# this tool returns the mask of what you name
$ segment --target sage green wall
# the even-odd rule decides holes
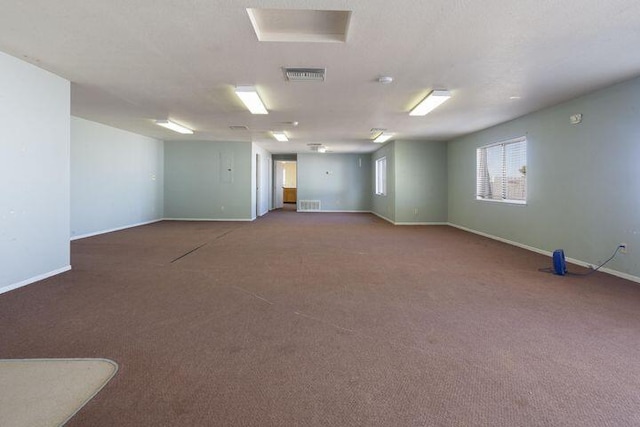
[[[384,145],[372,154],[372,198],[373,212],[397,224],[423,223],[447,223],[447,142],[405,141],[397,140]],[[387,157],[387,196],[373,194],[375,186],[375,161],[383,157]]]
[[[371,182],[370,178],[371,168],[370,156],[363,154],[297,154],[298,185],[297,193],[298,200],[320,200],[322,211],[371,211]]]
[[[158,140],[72,116],[71,121],[71,237],[93,234],[149,222],[163,218],[164,171],[163,142]]]
[[[395,223],[447,223],[447,142],[409,141],[395,141]]]
[[[450,142],[448,146],[449,222],[546,251],[563,248],[568,257],[594,264],[604,261],[622,241],[629,244],[629,254],[617,256],[608,266],[616,271],[640,277],[640,89],[640,79],[634,79]],[[527,137],[527,182],[528,200],[526,205],[509,205],[475,200],[476,147],[523,135]],[[583,123],[576,125],[569,124],[569,117],[576,113],[583,113]]]
[[[251,142],[165,141],[165,177],[164,206],[165,218],[176,219],[243,220],[251,220],[255,215],[255,206],[252,210],[252,147]]]
[[[371,189],[372,207],[372,212],[392,222],[395,222],[395,200],[396,194],[395,171],[395,142],[392,141],[384,145],[371,155],[371,173],[370,178],[372,185]],[[375,161],[386,156],[387,174],[387,195],[378,195],[374,194],[375,188]]]

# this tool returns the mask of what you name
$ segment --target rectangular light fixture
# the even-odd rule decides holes
[[[417,105],[410,111],[410,116],[423,116],[427,114],[449,99],[451,96],[449,90],[433,90]]]
[[[382,132],[372,141],[375,143],[383,143],[390,139],[394,134],[392,133],[386,132]]]
[[[284,132],[272,132],[273,137],[277,140],[281,142],[285,142],[289,141],[288,137],[287,136]]]
[[[259,96],[254,86],[237,86],[235,90],[236,95],[237,95],[249,110],[253,114],[269,114],[265,106]]]
[[[180,125],[169,120],[157,120],[154,122],[158,125],[179,133],[184,134],[192,134],[195,132],[194,131],[181,125]]]

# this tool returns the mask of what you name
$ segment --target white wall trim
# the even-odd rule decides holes
[[[321,209],[323,210],[305,211],[298,211],[296,212],[303,213],[354,213],[371,213],[371,211],[367,210],[329,210]]]
[[[5,286],[0,288],[0,294],[25,286],[65,272],[71,270],[71,265],[67,265],[67,266],[27,279],[20,282]]]
[[[452,225],[447,222],[395,222],[388,218],[373,211],[369,211],[374,215],[394,225],[401,226],[412,226],[416,225],[425,226],[433,226]]]
[[[394,221],[374,211],[369,212],[376,216],[390,223],[395,225]]]
[[[114,228],[85,234],[76,236],[73,236],[69,239],[72,241],[85,238],[108,233],[122,230],[135,227],[146,225],[162,221],[164,219],[156,219],[154,220],[137,223]]]
[[[423,225],[431,226],[435,226],[450,225],[446,222],[394,222],[394,225],[402,226]]]
[[[249,222],[254,220],[256,218],[199,218],[163,218],[164,221],[206,221],[233,222],[237,222],[244,221]]]
[[[455,224],[451,223],[446,223],[450,226],[468,232],[472,233],[518,247],[547,256],[552,257],[553,253],[550,251],[540,249],[503,238]],[[597,271],[602,272],[634,282],[640,283],[640,277],[621,272],[607,268],[602,268]],[[567,257],[565,261],[587,268],[593,268],[594,264],[573,258]]]

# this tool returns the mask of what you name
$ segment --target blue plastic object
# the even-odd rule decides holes
[[[564,251],[562,249],[558,249],[553,252],[553,266],[554,274],[559,275],[564,275],[567,273],[567,269],[565,259]]]

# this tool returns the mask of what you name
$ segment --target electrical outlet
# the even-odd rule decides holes
[[[625,243],[619,243],[620,253],[625,254],[627,253],[628,249],[628,245]]]

